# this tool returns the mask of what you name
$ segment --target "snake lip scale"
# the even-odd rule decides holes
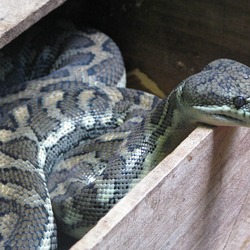
[[[219,59],[210,63],[200,72],[184,80],[163,100],[153,95],[124,87],[126,75],[123,59],[117,46],[108,36],[94,29],[78,29],[71,23],[59,23],[49,28],[36,26],[18,40],[4,48],[0,53],[0,216],[0,249],[57,249],[57,229],[62,231],[76,238],[80,238],[90,229],[151,170],[185,138],[200,123],[211,125],[230,126],[243,126],[250,127],[250,67],[229,59]]]
[[[220,114],[221,115],[216,115],[216,119],[227,120],[232,120],[230,121],[234,122],[238,124],[241,124],[243,121],[239,119],[231,117],[226,115]]]
[[[237,118],[231,114],[222,114],[216,113],[218,114],[212,114],[208,113],[207,115],[211,115],[209,116],[214,117],[214,120],[218,121],[216,125],[222,125],[219,123],[227,123],[238,124],[242,126],[243,126],[245,123],[247,127],[247,125],[246,121],[245,121],[238,116]],[[246,117],[246,114],[245,113],[241,113],[242,117]]]

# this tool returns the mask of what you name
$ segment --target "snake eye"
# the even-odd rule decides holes
[[[234,104],[236,108],[240,108],[246,104],[246,99],[244,97],[240,96],[236,97],[235,97],[233,101]]]

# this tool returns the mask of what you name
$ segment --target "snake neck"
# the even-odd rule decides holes
[[[164,100],[153,110],[148,118],[147,125],[145,128],[146,131],[151,131],[149,138],[149,141],[155,141],[155,149],[151,155],[154,163],[151,168],[158,164],[158,163],[175,149],[197,126],[188,118],[188,114],[183,107],[180,100],[181,88],[174,90],[167,99]]]

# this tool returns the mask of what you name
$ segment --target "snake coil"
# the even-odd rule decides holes
[[[219,59],[209,64],[199,73],[181,82],[166,99],[162,100],[152,95],[135,90],[125,88],[125,69],[119,49],[109,37],[95,30],[78,30],[71,23],[64,26],[58,24],[48,36],[43,35],[48,32],[34,27],[21,42],[10,45],[0,53],[0,235],[0,249],[57,249],[55,216],[58,228],[75,237],[80,238],[104,215],[135,185],[169,153],[200,123],[215,125],[250,126],[250,68],[233,60]]]

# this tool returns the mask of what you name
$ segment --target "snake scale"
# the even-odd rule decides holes
[[[152,95],[136,90],[125,88],[125,70],[120,51],[109,37],[93,29],[79,30],[72,24],[57,25],[53,28],[53,32],[48,33],[46,29],[37,27],[33,29],[17,43],[10,44],[0,52],[0,239],[0,249],[57,249],[56,225],[61,230],[77,238],[82,236],[152,169],[186,137],[199,123],[228,126],[250,126],[250,68],[233,60],[221,59],[211,62],[200,72],[181,82],[166,99],[162,100]]]

